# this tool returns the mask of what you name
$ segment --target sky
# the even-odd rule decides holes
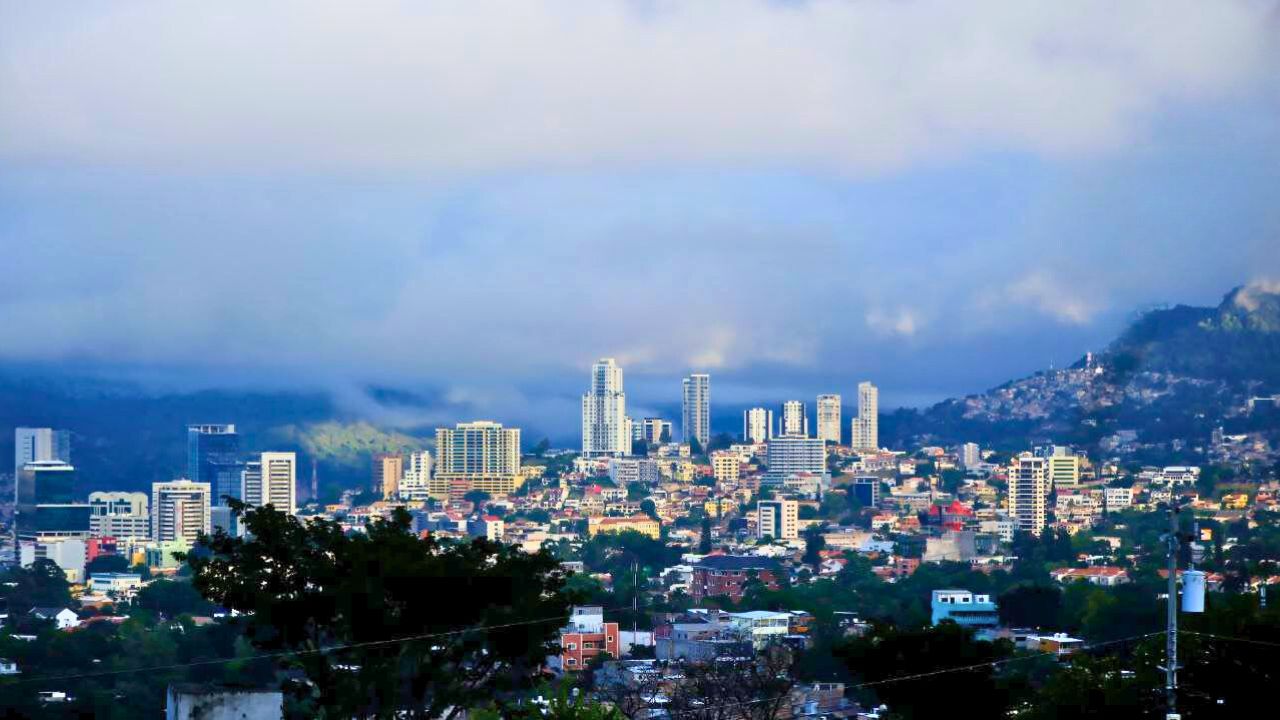
[[[591,361],[613,355],[624,365],[633,415],[677,403],[682,374],[711,372],[713,401],[748,405],[837,391],[852,399],[857,381],[876,381],[885,406],[918,405],[980,390],[1103,347],[1140,309],[1161,303],[1215,304],[1233,285],[1280,280],[1280,11],[1275,0],[1022,2],[666,0],[403,2],[0,2],[0,357],[0,362],[69,364],[192,386],[326,387],[354,408],[376,413],[359,389],[370,383],[423,391],[433,405],[401,421],[488,418],[574,428]]]

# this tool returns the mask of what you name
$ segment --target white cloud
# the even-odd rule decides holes
[[[1257,310],[1260,304],[1258,294],[1280,294],[1280,281],[1272,280],[1268,278],[1258,278],[1246,285],[1235,297],[1234,302],[1243,309],[1250,312]]]
[[[1031,271],[1006,287],[1000,301],[1021,304],[1029,304],[1039,311],[1065,324],[1086,325],[1102,308],[1100,301],[1082,288],[1072,286],[1061,279],[1040,271]]]
[[[0,33],[0,159],[102,162],[190,169],[289,170],[436,175],[493,170],[651,165],[656,163],[801,165],[854,173],[875,172],[992,149],[1062,156],[1101,151],[1123,144],[1168,102],[1219,97],[1242,87],[1275,61],[1266,43],[1275,33],[1271,2],[1172,0],[1049,2],[971,1],[767,2],[763,0],[512,2],[414,3],[392,2],[6,3]]]
[[[865,319],[867,326],[878,333],[886,335],[897,335],[903,337],[911,337],[915,335],[922,324],[917,312],[909,308],[898,308],[894,310],[886,310],[879,308],[874,308],[866,314]]]

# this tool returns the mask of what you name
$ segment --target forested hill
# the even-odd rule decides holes
[[[368,482],[371,452],[413,450],[424,446],[426,430],[403,433],[385,431],[342,411],[327,393],[209,390],[194,392],[153,392],[134,384],[0,368],[0,458],[13,458],[13,427],[27,425],[70,429],[72,433],[73,456],[82,493],[102,489],[147,490],[153,481],[170,480],[185,474],[185,426],[191,423],[236,423],[245,451],[281,450],[300,452],[299,477],[303,494],[308,489],[312,460],[316,460],[322,495]],[[9,471],[10,465],[0,465],[0,473]]]
[[[1269,407],[1250,409],[1248,398],[1280,394],[1280,288],[1259,284],[1232,289],[1217,307],[1178,306],[1145,312],[1103,351],[1066,369],[1039,372],[980,394],[948,400],[922,411],[904,410],[886,416],[882,422],[883,441],[899,448],[926,441],[944,444],[974,441],[1012,451],[1034,442],[1058,442],[1093,447],[1124,430],[1137,432],[1147,460],[1176,459],[1206,445],[1213,429],[1221,426],[1228,432],[1254,432],[1270,438],[1280,433],[1280,423]]]

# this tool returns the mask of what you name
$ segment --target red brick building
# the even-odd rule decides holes
[[[778,589],[778,580],[782,571],[775,559],[745,556],[711,555],[704,558],[693,566],[691,589],[691,595],[694,601],[699,602],[705,597],[726,596],[735,601],[740,600],[743,594],[743,589],[749,580],[756,578],[772,591]]]
[[[561,632],[561,668],[567,672],[577,671],[588,665],[592,658],[604,653],[616,659],[620,657],[618,622],[604,622],[602,608],[597,606],[586,607],[574,607],[569,624]]]

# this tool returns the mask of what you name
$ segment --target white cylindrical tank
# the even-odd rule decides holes
[[[1204,613],[1205,583],[1205,573],[1194,570],[1188,570],[1182,574],[1182,599],[1181,608],[1184,613]]]

